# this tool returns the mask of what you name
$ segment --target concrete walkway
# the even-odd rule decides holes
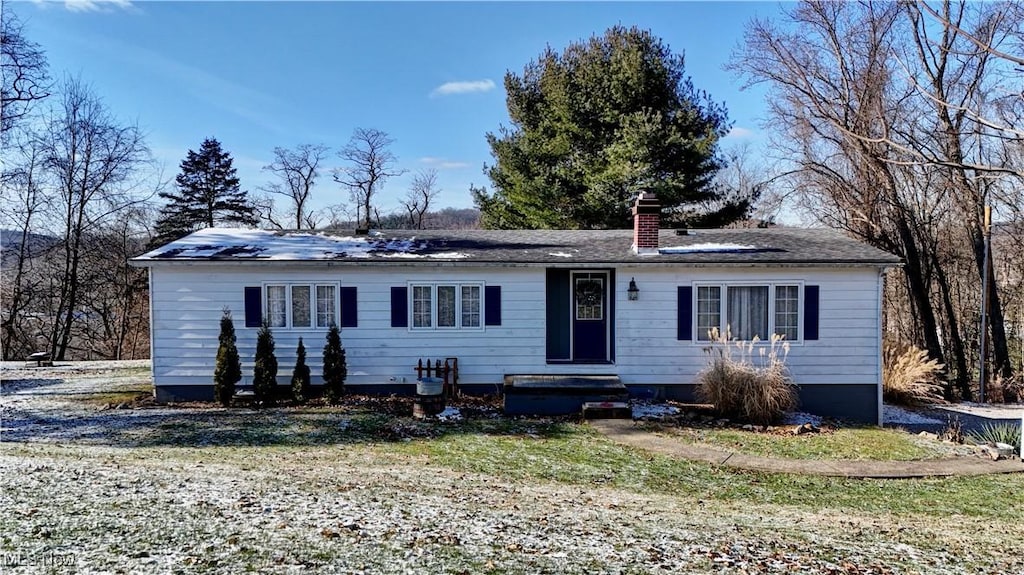
[[[613,441],[625,445],[685,459],[733,468],[774,473],[785,473],[858,478],[913,478],[943,476],[971,476],[1001,473],[1024,472],[1024,462],[1018,459],[993,461],[979,457],[964,457],[945,459],[910,461],[803,460],[771,458],[728,452],[701,445],[687,444],[682,441],[643,430],[631,420],[606,419],[589,421],[592,426]]]

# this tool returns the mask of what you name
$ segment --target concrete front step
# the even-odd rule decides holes
[[[632,407],[626,402],[584,402],[582,408],[582,415],[585,420],[602,419],[632,419]]]
[[[504,410],[507,415],[559,415],[580,414],[584,403],[626,402],[629,398],[629,392],[617,375],[511,375],[505,377],[504,392]]]

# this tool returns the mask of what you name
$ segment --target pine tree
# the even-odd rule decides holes
[[[213,138],[207,138],[203,142],[198,153],[191,150],[180,165],[181,171],[176,178],[176,192],[162,192],[158,195],[167,201],[156,224],[156,241],[162,243],[173,241],[198,229],[220,225],[257,225],[258,221],[246,191],[242,191],[230,154],[222,150],[220,142]]]
[[[278,363],[274,353],[274,340],[268,324],[265,319],[258,333],[253,376],[253,387],[255,399],[259,405],[274,405],[276,394]]]
[[[343,391],[343,387],[347,374],[346,354],[341,342],[340,333],[336,325],[332,325],[327,336],[327,342],[323,351],[323,376],[325,384],[325,396],[329,404],[337,404],[340,400]]]
[[[310,369],[306,363],[306,351],[301,336],[298,342],[298,346],[296,352],[297,357],[291,381],[291,385],[294,399],[296,403],[301,404],[305,403],[309,399],[310,391]]]
[[[645,30],[615,26],[601,35],[568,46],[561,54],[549,48],[518,75],[510,72],[505,77],[510,128],[486,135],[496,164],[485,168],[494,190],[470,187],[485,228],[615,229],[632,227],[631,208],[639,191],[655,192],[664,207],[665,220],[688,226],[720,226],[745,216],[753,198],[741,192],[726,194],[713,181],[724,162],[717,145],[730,128],[725,107],[694,86],[685,71],[683,55],[672,52],[661,40]]]
[[[236,345],[236,337],[230,310],[225,307],[220,323],[219,345],[216,358],[216,364],[214,374],[214,390],[216,400],[226,407],[229,406],[235,392],[235,385],[241,378],[241,368],[240,359]]]

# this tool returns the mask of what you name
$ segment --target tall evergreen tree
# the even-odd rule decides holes
[[[254,209],[249,200],[247,192],[242,190],[230,154],[222,150],[220,142],[213,138],[207,138],[203,142],[198,153],[190,150],[180,165],[181,171],[176,178],[176,192],[162,192],[158,195],[167,201],[156,224],[156,241],[161,242],[173,241],[198,229],[220,225],[245,225],[254,226],[258,224]]]
[[[253,388],[255,399],[259,405],[273,405],[276,401],[275,395],[277,383],[278,362],[274,353],[275,344],[268,324],[265,319],[258,333],[253,376]]]
[[[585,42],[572,44],[560,54],[549,48],[519,76],[509,71],[505,78],[507,105],[512,126],[486,136],[496,163],[485,170],[493,185],[493,193],[481,188],[471,189],[486,228],[552,228],[593,229],[630,227],[632,202],[640,191],[655,192],[664,207],[664,217],[686,225],[721,225],[746,216],[752,198],[722,193],[712,181],[723,164],[717,144],[730,128],[726,108],[695,87],[685,72],[683,55],[674,53],[648,31],[617,26]]]
[[[236,346],[236,335],[230,310],[225,307],[220,323],[219,347],[217,353],[214,374],[214,383],[215,399],[225,407],[229,406],[235,391],[235,385],[242,377],[239,353]]]
[[[304,403],[309,399],[310,393],[310,369],[306,362],[306,352],[302,338],[300,336],[296,352],[297,357],[291,380],[292,391],[295,402],[300,404]]]
[[[341,342],[340,332],[336,325],[332,325],[327,336],[327,341],[323,351],[323,376],[325,384],[325,396],[329,404],[337,404],[341,397],[344,383],[347,376],[347,367],[346,354]]]

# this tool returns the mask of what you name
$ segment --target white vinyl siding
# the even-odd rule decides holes
[[[359,328],[341,332],[349,368],[348,385],[393,385],[395,381],[414,382],[416,359],[458,357],[460,383],[500,386],[506,374],[617,375],[628,386],[691,386],[707,363],[706,342],[678,341],[678,285],[693,285],[694,299],[707,287],[710,293],[724,285],[770,285],[791,287],[775,291],[774,306],[796,291],[801,297],[796,310],[784,312],[801,327],[804,285],[820,286],[819,340],[793,339],[787,363],[795,382],[801,385],[874,385],[880,380],[880,277],[877,268],[688,268],[620,266],[607,288],[611,301],[607,314],[614,327],[615,365],[548,364],[546,357],[545,267],[485,266],[444,267],[410,266],[401,268],[399,281],[394,267],[366,265],[299,266],[283,262],[255,262],[249,265],[155,263],[152,268],[151,296],[154,380],[157,386],[210,386],[216,357],[220,317],[225,306],[233,312],[244,379],[239,385],[250,385],[257,329],[243,327],[245,287],[270,285],[327,285],[340,280],[359,289]],[[501,285],[502,325],[466,330],[413,329],[396,329],[391,326],[391,288],[397,285],[424,287],[429,295],[431,285],[479,286],[479,316],[485,315],[484,285]],[[275,329],[279,365],[293,367],[298,337],[303,337],[315,385],[321,385],[323,329]],[[628,301],[626,289],[632,276],[641,290],[639,301]],[[463,303],[460,317],[473,314],[464,290],[459,290]],[[779,330],[781,307],[774,315]],[[335,287],[330,299],[336,298],[340,289]]]

